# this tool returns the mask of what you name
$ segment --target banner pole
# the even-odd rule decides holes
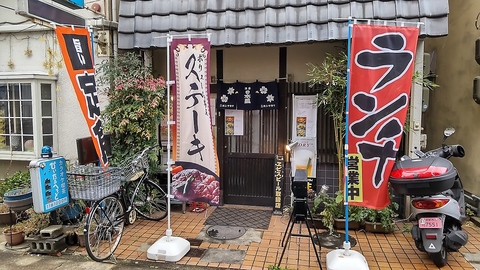
[[[348,26],[347,59],[347,75],[346,86],[345,119],[345,134],[344,157],[344,170],[345,180],[344,193],[345,215],[345,231],[346,233],[345,238],[345,242],[349,244],[349,225],[348,227],[349,219],[348,191],[349,180],[348,175],[348,138],[349,116],[349,102],[350,76],[351,54],[351,44],[352,32],[353,24],[351,18],[349,18]],[[345,249],[346,255],[348,255],[348,249]]]
[[[348,215],[349,211],[348,198],[348,139],[349,111],[348,112],[349,104],[350,81],[351,55],[351,50],[352,30],[353,26],[352,17],[349,17],[348,24],[348,35],[347,42],[348,40],[347,55],[347,71],[345,113],[345,133],[344,156],[344,172],[345,178],[344,189],[345,221],[345,241],[343,244],[343,249],[334,250],[328,253],[326,257],[327,269],[330,270],[350,269],[365,270],[369,270],[368,265],[364,256],[355,250],[351,250],[351,245],[349,241]]]
[[[167,231],[166,229],[167,240],[169,243],[172,234],[171,225],[171,217],[170,213],[171,205],[171,200],[170,196],[171,192],[171,164],[172,166],[171,157],[171,125],[170,120],[171,122],[170,116],[171,118],[170,111],[170,92],[171,88],[170,75],[170,46],[172,39],[171,35],[167,35],[167,84],[166,82],[167,88],[167,139],[168,137],[167,144],[167,202],[167,207],[168,211],[167,220]]]
[[[167,33],[167,54],[166,58],[167,62],[167,79],[166,83],[167,99],[167,157],[167,212],[167,224],[166,235],[157,240],[153,245],[148,248],[147,253],[147,258],[154,260],[162,260],[172,262],[176,262],[183,258],[187,254],[190,249],[190,242],[182,237],[176,237],[172,236],[173,233],[171,227],[171,198],[174,198],[171,194],[171,166],[175,163],[171,159],[171,125],[175,123],[170,118],[171,114],[170,113],[170,93],[171,85],[176,82],[170,80],[170,45],[173,39],[171,35]]]
[[[95,67],[95,58],[94,41],[94,32],[92,27],[90,27],[92,26],[88,27],[88,31],[90,34],[90,42],[92,54],[91,56],[92,58],[92,62]]]

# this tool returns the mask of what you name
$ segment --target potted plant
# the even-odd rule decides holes
[[[0,196],[4,196],[6,192],[12,191],[17,189],[30,188],[31,186],[30,178],[30,174],[28,170],[26,171],[18,171],[13,174],[13,175],[8,177],[3,180],[0,181]]]
[[[388,206],[383,209],[379,210],[369,208],[365,209],[366,214],[365,223],[365,230],[371,232],[378,233],[376,232],[383,233],[390,233],[394,231],[394,219],[398,216],[397,211],[399,207],[398,203],[392,201]]]
[[[81,248],[85,246],[85,235],[84,231],[85,223],[85,215],[82,215],[80,219],[74,224],[72,224],[64,225],[65,231],[67,235],[67,244],[72,245],[78,244]]]
[[[8,191],[4,194],[4,199],[3,203],[9,208],[13,211],[22,211],[27,210],[27,209],[32,207],[33,203],[32,191],[30,187],[22,187],[24,188],[19,188]]]
[[[24,217],[21,221],[16,224],[12,226],[12,231],[20,231],[20,230],[24,232],[26,237],[28,237],[40,234],[40,231],[50,225],[50,217],[49,213],[37,213],[31,208],[27,210],[26,209]],[[4,234],[6,230],[8,232],[11,228],[5,228]]]
[[[356,230],[360,229],[365,217],[366,213],[364,207],[356,206],[348,206],[348,215],[349,219],[348,226],[349,224],[349,229]],[[343,203],[344,201],[344,193],[341,191],[336,191],[336,201],[340,210],[337,215],[334,219],[334,227],[337,229],[345,229],[345,225],[346,221],[345,216],[345,208]]]
[[[79,225],[76,230],[76,232],[78,240],[78,245],[81,247],[85,247],[85,238],[84,227],[83,225]]]
[[[20,244],[24,242],[25,238],[25,229],[24,224],[20,223],[17,223],[13,225],[5,228],[3,232],[5,239],[5,240],[9,246],[15,246]]]
[[[328,230],[331,235],[334,231],[334,219],[342,214],[341,211],[340,203],[338,200],[338,196],[334,197],[326,193],[318,193],[314,200],[313,213],[319,210],[317,209],[323,208],[320,213],[321,219],[323,224]]]
[[[364,207],[356,206],[349,206],[349,219],[348,226],[349,224],[349,229],[356,230],[360,229],[364,220],[366,213],[365,214],[365,209]],[[344,212],[336,218],[334,220],[334,225],[336,229],[345,229],[345,223],[346,221],[345,217]]]
[[[17,220],[17,216],[15,211],[11,211],[9,207],[3,203],[0,203],[0,224],[10,225],[15,224]]]

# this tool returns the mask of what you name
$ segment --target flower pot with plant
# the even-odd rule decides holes
[[[18,223],[6,228],[5,228],[3,232],[5,239],[5,240],[9,246],[15,246],[20,244],[24,242],[25,238],[25,229],[23,225],[24,224]]]
[[[366,215],[364,207],[356,206],[348,206],[348,215],[349,219],[348,226],[349,224],[349,229],[356,230],[360,229]],[[343,191],[336,191],[336,202],[338,202],[339,207],[341,210],[334,219],[334,227],[337,229],[345,229],[346,222],[345,215],[344,198]]]
[[[9,226],[5,229],[4,233],[10,231],[14,232],[23,231],[26,237],[34,236],[35,235],[39,235],[41,230],[49,226],[50,224],[50,215],[47,213],[36,213],[33,209],[29,208],[31,209],[26,210],[23,216],[21,221],[12,226],[11,230]]]
[[[0,182],[0,196],[2,196],[4,203],[10,210],[15,211],[23,211],[31,207],[33,203],[30,179],[30,175],[29,171],[16,171],[13,175],[6,178]]]
[[[342,215],[342,210],[340,205],[341,199],[338,202],[338,196],[334,197],[326,193],[318,193],[314,200],[313,212],[316,212],[320,208],[324,208],[320,213],[323,224],[328,230],[331,235],[334,231],[334,219],[337,217]]]
[[[15,211],[11,211],[10,208],[3,203],[0,203],[0,224],[11,225],[16,223],[17,219],[17,215]]]
[[[394,221],[396,217],[398,217],[397,211],[399,207],[398,203],[392,201],[388,206],[383,209],[379,210],[369,208],[365,209],[366,214],[365,223],[365,230],[371,232],[390,233],[394,231],[395,226]]]
[[[364,208],[359,206],[349,206],[348,212],[349,214],[349,219],[348,226],[349,224],[349,229],[354,230],[359,230],[361,227],[365,217],[366,213]],[[346,221],[344,213],[343,213],[334,219],[334,225],[336,229],[345,229],[345,225]]]
[[[29,188],[31,187],[30,178],[30,174],[28,170],[26,171],[18,171],[3,180],[0,180],[0,196],[4,196],[7,192],[19,189]],[[22,195],[18,192],[14,192],[16,193],[11,195]],[[11,200],[15,199],[12,196]],[[8,193],[7,196],[9,195]]]
[[[323,108],[326,113],[332,117],[334,129],[334,135],[337,158],[338,166],[338,182],[339,190],[343,190],[344,160],[344,155],[343,151],[345,134],[345,121],[346,99],[347,71],[347,62],[348,58],[346,53],[342,50],[335,55],[327,53],[323,62],[319,65],[311,63],[307,63],[308,69],[307,75],[311,78],[308,81],[310,86],[318,89],[319,93],[318,97],[317,104]]]

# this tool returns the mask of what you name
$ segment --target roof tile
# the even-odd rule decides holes
[[[166,38],[159,38],[168,35],[199,35],[211,33],[211,46],[263,44],[278,44],[335,40],[342,40],[347,38],[348,17],[377,20],[402,21],[413,23],[422,23],[420,30],[421,36],[445,36],[448,32],[448,0],[286,0],[162,0],[121,0],[119,12],[119,49],[159,47],[166,47]]]

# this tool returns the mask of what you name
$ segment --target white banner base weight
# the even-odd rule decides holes
[[[353,270],[351,269],[360,270],[369,270],[367,262],[364,256],[360,253],[356,251],[350,249],[350,243],[344,242],[344,249],[338,249],[328,252],[326,258],[327,270]]]
[[[190,242],[187,240],[180,237],[167,236],[163,236],[163,237],[156,241],[153,245],[148,248],[147,253],[147,258],[153,260],[162,260],[170,262],[176,262],[180,260],[187,254],[190,249]]]

